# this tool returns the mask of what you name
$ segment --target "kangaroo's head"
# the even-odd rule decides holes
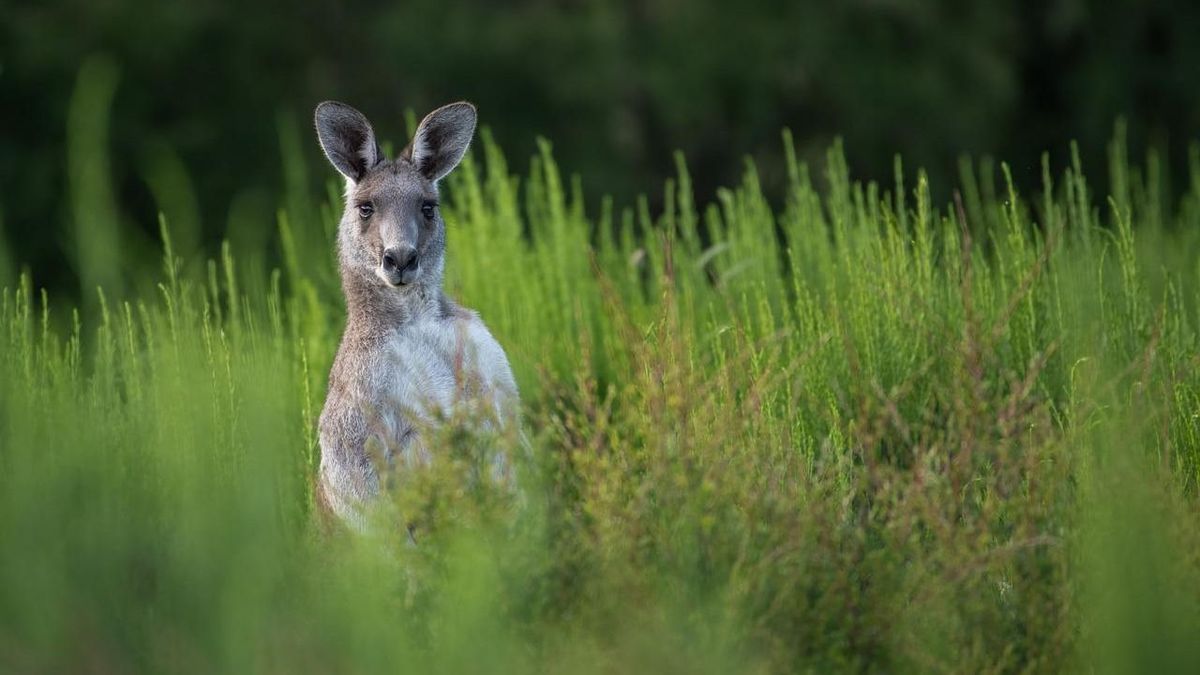
[[[383,156],[369,121],[356,109],[338,102],[328,101],[316,106],[315,124],[320,144],[332,165],[347,178],[345,211],[339,227],[338,242],[343,274],[364,282],[398,290],[417,285],[440,284],[444,264],[445,226],[438,207],[438,182],[458,164],[466,152],[476,124],[476,109],[467,102],[451,103],[432,112],[423,119],[410,143],[393,161]]]

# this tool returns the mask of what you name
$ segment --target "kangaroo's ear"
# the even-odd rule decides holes
[[[334,101],[327,101],[318,105],[315,111],[315,125],[320,145],[331,164],[341,173],[352,181],[358,181],[383,158],[370,123],[359,111],[348,105]]]
[[[421,122],[406,152],[418,171],[428,179],[435,182],[443,177],[456,167],[465,154],[472,138],[476,124],[476,109],[471,103],[459,102],[441,107],[428,114]]]

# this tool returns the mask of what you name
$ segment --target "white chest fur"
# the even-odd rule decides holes
[[[455,418],[481,430],[516,427],[519,411],[518,392],[505,353],[481,321],[472,313],[460,309],[454,317],[421,319],[393,329],[368,348],[340,352],[320,425],[322,494],[331,508],[344,519],[362,530],[364,523],[360,509],[379,489],[376,458],[398,467],[426,464],[433,456],[431,432],[446,419]],[[504,457],[495,457],[497,471],[503,473]],[[383,452],[379,458],[371,448]]]
[[[409,429],[419,432],[422,426],[436,424],[458,413],[465,413],[482,425],[489,426],[494,421],[504,424],[515,413],[517,390],[503,350],[482,323],[473,317],[421,320],[405,326],[388,337],[381,351],[377,397],[386,416],[394,416],[390,423],[400,440],[409,435]]]

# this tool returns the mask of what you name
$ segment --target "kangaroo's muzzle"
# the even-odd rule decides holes
[[[381,265],[381,270],[386,280],[394,286],[407,285],[415,279],[419,269],[419,262],[416,249],[410,245],[404,245],[385,249],[382,256]]]

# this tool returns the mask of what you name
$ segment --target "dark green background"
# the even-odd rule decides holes
[[[1010,162],[1024,185],[1036,184],[1044,149],[1062,166],[1070,139],[1080,140],[1090,176],[1103,176],[1103,148],[1118,115],[1128,118],[1133,149],[1158,144],[1176,169],[1185,161],[1186,142],[1200,135],[1200,3],[1182,0],[1094,2],[1081,0],[994,2],[891,0],[823,0],[812,2],[686,2],[675,0],[407,2],[69,0],[20,4],[0,9],[0,207],[11,258],[32,267],[40,284],[67,285],[74,273],[60,262],[64,227],[74,217],[68,205],[67,112],[83,63],[116,76],[109,127],[112,175],[122,219],[152,235],[156,208],[150,184],[161,171],[184,168],[207,246],[225,236],[231,210],[270,229],[284,175],[279,133],[303,134],[309,181],[315,188],[331,177],[308,133],[310,110],[318,100],[337,97],[365,111],[383,137],[403,144],[403,113],[462,98],[473,100],[517,171],[523,171],[538,134],[550,138],[563,168],[582,174],[589,199],[608,192],[625,204],[643,190],[655,196],[673,169],[672,150],[685,150],[701,201],[738,177],[745,154],[757,158],[769,192],[779,173],[781,127],[792,128],[803,156],[817,159],[835,135],[842,135],[856,175],[890,182],[894,154],[929,170],[937,195],[947,195],[960,154],[990,154]]]

